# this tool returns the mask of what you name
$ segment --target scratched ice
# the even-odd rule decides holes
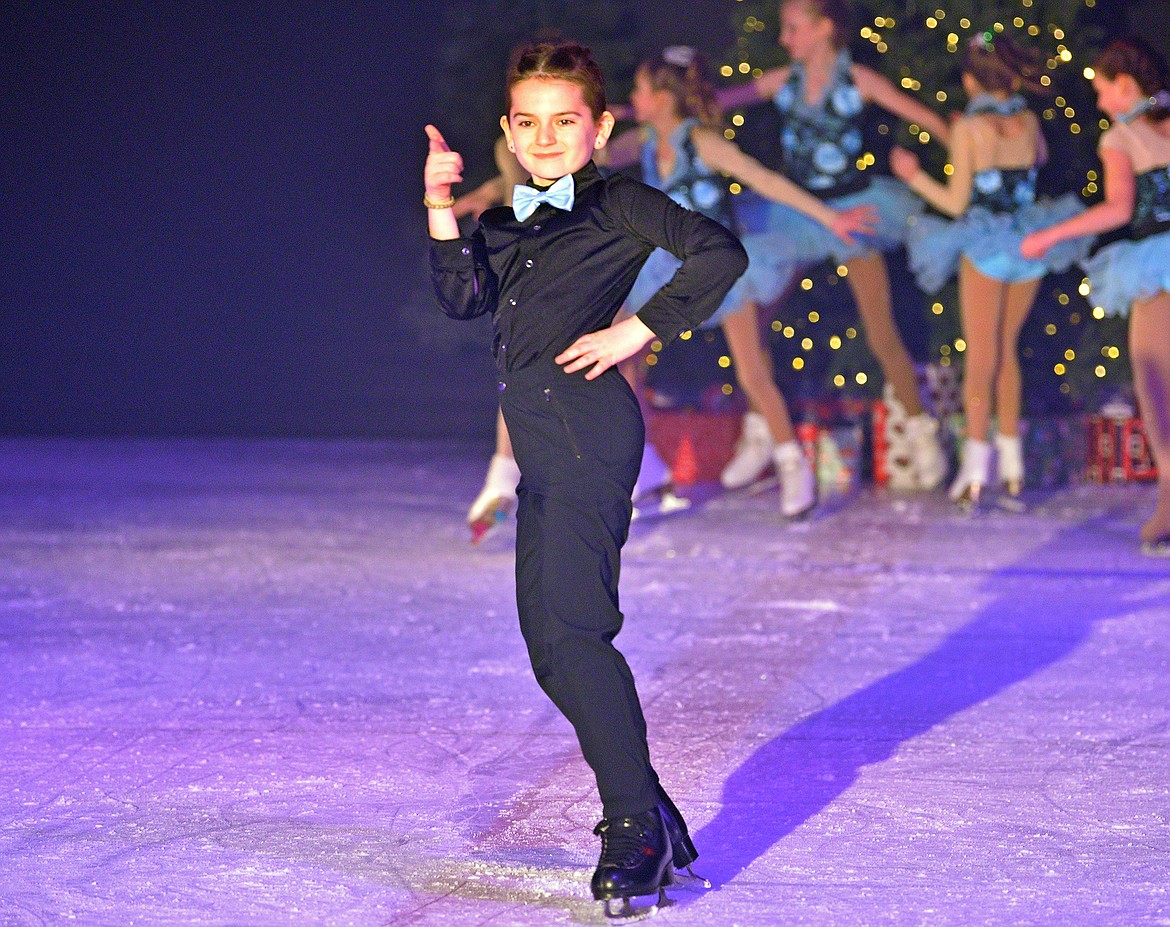
[[[0,925],[173,925],[529,925],[602,923],[588,890],[599,806],[570,732],[531,679],[513,614],[509,526],[474,550],[467,545],[463,509],[477,489],[485,454],[459,445],[377,442],[103,442],[7,440],[0,453]],[[1028,513],[957,514],[940,496],[899,496],[870,491],[831,501],[805,524],[783,525],[773,495],[702,498],[688,513],[635,525],[621,576],[627,626],[619,639],[638,677],[659,772],[691,822],[710,892],[676,889],[658,920],[671,925],[1170,924],[1170,563],[1139,557],[1135,531],[1153,503],[1150,486],[1080,486],[1037,498]]]

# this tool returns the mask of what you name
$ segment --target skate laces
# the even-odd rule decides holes
[[[784,475],[792,476],[802,474],[805,468],[805,462],[803,458],[799,457],[795,457],[780,462],[780,467]]]
[[[595,828],[594,833],[602,838],[602,848],[598,867],[611,867],[623,869],[632,869],[639,865],[646,856],[654,854],[649,842],[650,830],[648,825],[633,818],[625,818],[612,821],[603,818]]]

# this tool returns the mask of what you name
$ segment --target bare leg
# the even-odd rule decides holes
[[[781,485],[781,512],[788,517],[796,517],[808,511],[816,502],[816,474],[797,441],[787,406],[777,387],[767,360],[757,320],[757,305],[749,302],[722,322],[738,381],[752,405],[767,423],[767,427],[775,444],[770,451]],[[721,479],[728,485],[726,468]]]
[[[897,330],[893,315],[889,280],[884,259],[879,253],[873,252],[848,262],[848,280],[858,309],[867,343],[882,369],[885,380],[892,385],[895,396],[911,417],[920,414],[923,410],[919,397],[917,383],[912,362]]]
[[[517,487],[520,479],[520,472],[515,460],[509,433],[502,414],[498,410],[496,426],[496,450],[490,462],[483,486],[468,510],[467,520],[472,532],[472,543],[478,543],[492,527],[502,521],[515,504]]]
[[[966,436],[980,441],[987,441],[990,424],[993,385],[996,381],[1001,330],[1003,326],[1006,285],[980,273],[969,260],[963,257],[959,270],[959,300],[963,334],[966,344],[962,390],[966,424]],[[1017,384],[1019,374],[1016,366]]]
[[[1150,542],[1170,535],[1170,336],[1170,293],[1163,292],[1149,300],[1135,301],[1131,310],[1129,331],[1130,349],[1135,389],[1146,434],[1158,471],[1158,493],[1155,513],[1141,528],[1142,541]]]
[[[758,411],[766,420],[776,444],[795,439],[795,433],[787,406],[775,383],[772,366],[768,359],[757,323],[757,305],[749,302],[722,322],[738,383],[745,393],[753,411]]]
[[[1018,436],[1021,408],[1022,380],[1018,354],[1019,333],[1034,303],[1041,279],[1007,285],[1003,316],[1000,324],[998,350],[998,367],[995,383],[995,406],[999,433],[1008,436]]]
[[[496,455],[514,459],[514,454],[510,438],[502,412],[497,410],[496,437]]]

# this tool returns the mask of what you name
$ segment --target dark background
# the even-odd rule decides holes
[[[487,322],[455,323],[440,316],[426,277],[425,211],[420,203],[425,121],[439,122],[460,93],[453,23],[489,22],[522,8],[539,18],[542,3],[290,3],[233,6],[178,3],[9,3],[0,14],[0,189],[0,434],[144,435],[490,435],[494,418]],[[656,1],[609,5],[643,51],[671,41],[698,44],[715,57],[732,43],[729,0]],[[453,139],[469,160],[469,182],[487,177],[494,112],[473,139],[466,128]],[[470,79],[466,98],[482,108],[482,86]],[[1136,18],[1164,4],[1134,3]],[[501,62],[508,48],[492,47]],[[466,127],[466,112],[451,121]]]

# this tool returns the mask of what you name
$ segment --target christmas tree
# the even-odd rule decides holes
[[[1052,157],[1041,178],[1042,192],[1060,193],[1075,189],[1089,202],[1100,196],[1096,143],[1106,124],[1097,110],[1085,69],[1104,39],[1121,28],[1117,9],[1098,9],[1096,0],[868,0],[856,4],[855,38],[851,45],[855,58],[882,72],[903,90],[940,112],[959,112],[966,101],[959,82],[962,51],[973,35],[1006,33],[1021,44],[1039,48],[1046,57],[1046,95],[1029,100],[1042,117]],[[1125,320],[1109,318],[1085,300],[1088,291],[1080,271],[1047,277],[1021,338],[1026,410],[1035,415],[1097,406],[1108,396],[1128,389],[1130,375],[1125,351]],[[772,342],[779,380],[789,398],[847,393],[875,395],[881,373],[865,346],[844,280],[845,267],[808,267],[777,311]],[[944,366],[960,364],[965,347],[960,330],[954,282],[936,298],[926,298],[912,283],[898,254],[889,261],[900,329],[915,358]],[[748,80],[786,60],[777,42],[778,12],[776,0],[732,0],[730,14],[737,39],[720,64],[721,78],[729,83]],[[941,178],[947,169],[944,150],[916,125],[898,125],[893,117],[880,112],[866,141],[875,169],[882,170],[889,147],[896,142],[919,152],[926,167]],[[776,167],[776,113],[769,103],[730,113],[728,135],[766,163]],[[719,369],[709,371],[725,396],[734,393],[725,354],[717,354]]]

